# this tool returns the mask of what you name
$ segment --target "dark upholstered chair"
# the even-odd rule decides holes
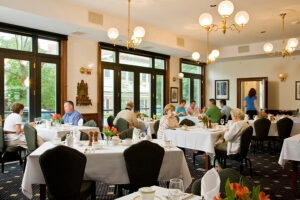
[[[259,143],[261,143],[261,147],[263,151],[263,149],[264,141],[268,140],[268,136],[271,124],[271,122],[270,120],[265,118],[263,118],[256,120],[254,123],[254,127],[256,135],[252,138],[255,142],[254,149],[254,153],[256,152],[256,148],[260,147],[259,146]]]
[[[119,138],[123,140],[127,138],[132,138],[133,132],[133,128],[128,129],[123,131],[119,134]]]
[[[80,134],[80,140],[85,140],[83,141],[89,140],[89,135],[86,133],[81,131]],[[66,137],[66,135],[64,135],[61,139],[61,141],[65,141]]]
[[[97,124],[94,120],[90,120],[86,122],[85,121],[84,126],[93,127],[97,127]]]
[[[25,170],[26,166],[27,160],[28,155],[32,153],[32,152],[38,148],[37,141],[37,133],[36,129],[29,124],[25,124],[24,127],[24,132],[26,140],[26,141],[28,147],[27,152],[28,152],[25,156],[24,162],[24,166],[23,170]]]
[[[214,160],[214,167],[216,159],[223,160],[224,160],[223,164],[223,168],[226,168],[226,159],[235,160],[239,161],[240,163],[240,173],[242,173],[243,172],[244,162],[245,161],[246,166],[248,161],[249,162],[250,172],[251,177],[253,176],[252,169],[252,165],[251,161],[247,156],[253,133],[253,128],[250,126],[244,130],[241,135],[240,148],[240,153],[234,154],[228,156],[226,151],[215,148],[215,152],[216,154]]]
[[[131,146],[124,151],[124,156],[127,170],[130,182],[130,184],[124,187],[131,192],[137,191],[141,187],[151,186],[154,185],[158,185],[158,178],[163,159],[165,151],[162,147],[157,144],[153,143],[149,141],[142,141],[138,143]]]
[[[156,120],[153,126],[153,128],[155,133],[156,134],[152,135],[153,140],[154,139],[158,138],[157,137],[158,130],[159,128],[160,120],[157,120],[157,122]]]
[[[3,174],[4,172],[4,167],[5,161],[10,161],[18,159],[21,166],[23,163],[23,161],[21,156],[24,149],[25,148],[15,146],[11,146],[7,147],[5,144],[4,137],[4,132],[2,127],[0,127],[0,151],[1,169]]]
[[[175,116],[178,122],[180,121],[179,117],[177,115]]]
[[[221,125],[221,119],[225,120],[224,121],[224,125],[225,124],[227,120],[225,119],[227,118],[226,115],[222,115],[219,121],[219,125]]]
[[[182,126],[184,125],[189,126],[195,126],[195,123],[192,121],[188,119],[183,119],[180,123],[179,125]]]
[[[253,181],[250,178],[242,176],[238,171],[230,168],[229,168],[219,171],[218,174],[219,174],[221,183],[220,184],[220,188],[221,198],[226,198],[225,185],[226,184],[228,177],[230,181],[232,183],[239,183],[240,179],[242,181],[243,185],[247,187],[250,190],[252,190],[254,185]],[[192,186],[192,193],[195,195],[201,195],[201,179],[199,179],[195,181]]]
[[[284,118],[277,121],[277,126],[278,134],[281,141],[282,139],[282,141],[287,138],[291,136],[291,132],[293,127],[293,120],[292,120],[289,118]]]
[[[129,129],[129,125],[128,121],[124,120],[126,119],[120,118],[117,120],[117,124],[116,127],[119,133],[120,132],[121,132],[125,130]]]
[[[92,198],[90,199],[95,199],[95,182],[89,181],[82,181],[83,178],[87,159],[86,159],[85,155],[74,149],[61,145],[48,150],[41,155],[39,159],[40,165],[43,173],[47,188],[48,199],[53,200],[59,200],[68,199],[76,200],[87,199],[90,195]]]
[[[111,117],[110,115],[107,119],[107,123],[110,127],[114,126],[113,123],[113,122],[115,118],[115,117],[111,115]]]

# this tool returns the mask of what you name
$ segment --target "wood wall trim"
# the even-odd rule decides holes
[[[61,81],[60,92],[61,96],[60,103],[61,105],[60,112],[62,116],[64,113],[64,102],[67,101],[67,40],[61,40],[60,45],[61,58],[60,62],[61,72]]]
[[[84,119],[88,120],[86,121],[93,120],[97,123],[98,128],[100,124],[99,125],[99,120],[98,113],[81,113]]]
[[[97,96],[98,97],[97,104],[97,108],[98,118],[97,123],[101,130],[103,125],[102,123],[103,113],[103,81],[102,72],[101,55],[101,48],[100,44],[98,44],[97,60],[97,83],[98,87]]]
[[[170,100],[170,79],[171,81],[170,72],[170,58],[169,58],[167,59],[166,60],[166,67],[165,82],[165,105],[169,104]]]

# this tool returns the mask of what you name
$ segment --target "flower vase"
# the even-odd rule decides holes
[[[109,144],[110,139],[111,141],[111,137],[110,136],[106,136],[106,142],[108,146]]]
[[[205,130],[206,129],[208,128],[208,123],[207,122],[203,122],[203,126]]]

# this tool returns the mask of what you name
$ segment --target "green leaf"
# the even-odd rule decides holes
[[[252,200],[259,200],[260,186],[259,184],[258,186],[254,186],[253,188],[252,195]]]
[[[228,178],[225,185],[225,191],[227,198],[223,199],[226,200],[234,200],[235,199],[235,195],[234,191],[230,189],[230,183],[229,178]]]

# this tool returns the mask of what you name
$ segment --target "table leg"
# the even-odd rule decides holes
[[[40,184],[40,200],[46,200],[46,185],[44,184]]]
[[[298,173],[297,175],[298,167],[298,161],[294,161],[292,162],[293,164],[293,192],[296,197],[297,195],[297,179]]]
[[[205,154],[205,170],[208,171],[209,169],[210,162],[210,158],[209,155]]]

